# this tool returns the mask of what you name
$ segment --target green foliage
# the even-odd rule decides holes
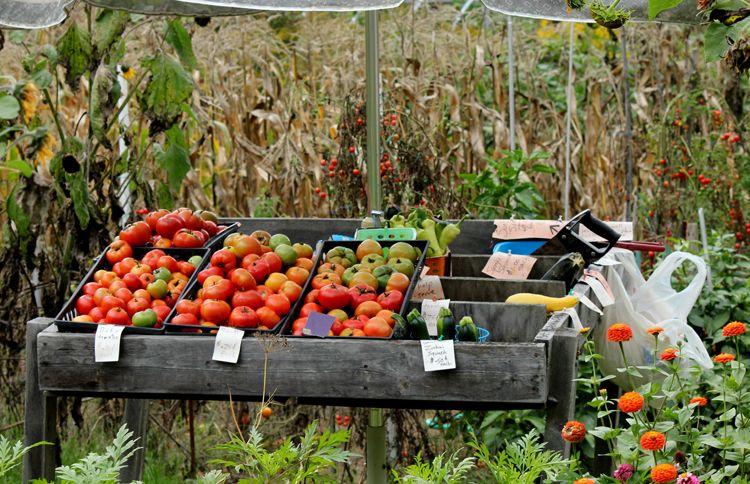
[[[79,462],[69,466],[62,466],[56,469],[56,477],[64,484],[68,483],[75,484],[108,484],[117,482],[120,470],[124,467],[126,462],[139,448],[135,448],[135,442],[132,438],[133,434],[124,424],[118,431],[113,443],[108,446],[103,454],[90,453]]]
[[[166,42],[173,47],[183,65],[190,69],[197,69],[197,61],[194,54],[192,46],[192,40],[180,19],[174,19],[167,23],[166,38]]]
[[[515,215],[524,218],[538,218],[544,206],[544,201],[536,185],[529,180],[525,170],[535,173],[554,173],[555,169],[538,161],[547,158],[548,153],[537,151],[526,157],[520,149],[512,151],[503,151],[503,157],[497,160],[491,158],[487,159],[487,167],[478,174],[460,174],[473,196],[468,206],[476,210],[478,218],[491,218],[508,217]]]
[[[59,40],[56,46],[57,51],[61,60],[60,64],[66,68],[66,79],[69,85],[77,90],[81,76],[90,71],[93,61],[93,47],[89,34],[79,27],[77,23],[73,22],[65,33]]]
[[[49,442],[41,442],[28,446],[24,447],[21,441],[12,442],[2,435],[0,435],[0,477],[6,476],[12,470],[21,464],[22,456],[35,447],[42,445],[49,445]]]
[[[101,64],[95,73],[93,87],[91,94],[91,103],[92,111],[90,116],[92,130],[97,140],[107,147],[112,147],[106,136],[112,116],[114,112],[117,102],[121,95],[121,91],[120,86],[116,79],[114,68]]]
[[[17,99],[12,96],[2,92],[0,92],[0,119],[14,119],[18,117],[20,110],[20,105]]]
[[[152,121],[152,133],[171,127],[182,112],[181,104],[188,101],[192,92],[193,85],[190,76],[178,62],[171,57],[163,53],[159,53],[153,57],[142,62],[151,70],[151,76],[145,88],[139,95],[142,108]]]
[[[446,458],[445,452],[435,457],[432,462],[423,462],[420,451],[415,458],[415,463],[405,468],[401,477],[394,469],[393,476],[396,483],[413,484],[430,484],[434,483],[451,484],[466,482],[466,474],[474,468],[475,457],[459,458],[460,449]]]
[[[165,150],[162,150],[160,146],[155,146],[156,158],[159,165],[166,171],[169,188],[175,191],[179,188],[183,179],[190,169],[188,146],[183,132],[178,125],[175,125],[165,132],[166,142]]]
[[[685,0],[648,0],[648,15],[651,20],[655,19],[659,13],[668,10],[677,6],[681,4]]]
[[[264,444],[262,434],[255,429],[251,430],[247,440],[234,434],[229,442],[215,448],[227,457],[210,462],[232,468],[243,476],[240,482],[248,484],[256,483],[277,482],[302,483],[309,479],[319,482],[336,482],[335,478],[324,473],[335,468],[336,464],[345,462],[356,454],[342,448],[350,439],[349,431],[325,431],[321,434],[316,433],[317,421],[313,421],[307,428],[297,444],[289,437],[274,451],[269,451]]]
[[[562,457],[559,452],[545,449],[545,443],[540,442],[540,433],[533,429],[530,433],[516,441],[509,443],[503,451],[493,455],[485,444],[474,441],[468,444],[475,450],[478,459],[486,463],[488,471],[492,474],[496,482],[523,484],[533,484],[544,475],[549,482],[555,480],[556,476],[567,468],[571,462]]]
[[[102,59],[121,36],[123,33],[129,21],[128,12],[103,9],[98,12],[96,20],[96,27],[93,34],[93,44],[97,59]]]

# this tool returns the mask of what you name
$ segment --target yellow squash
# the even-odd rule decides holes
[[[568,296],[556,298],[532,293],[520,293],[509,296],[504,303],[511,304],[538,304],[545,305],[548,312],[553,312],[576,306],[578,302],[578,298],[574,296]]]

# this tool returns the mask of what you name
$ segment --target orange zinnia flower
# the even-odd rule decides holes
[[[568,421],[564,426],[562,430],[561,434],[564,440],[571,443],[577,443],[582,442],[584,438],[586,433],[586,428],[584,424],[578,421]]]
[[[661,353],[660,358],[663,361],[673,361],[678,355],[678,350],[675,348],[668,348]]]
[[[615,323],[609,327],[607,333],[607,337],[608,341],[613,342],[623,342],[627,341],[631,339],[633,335],[632,329],[626,324],[622,323]]]
[[[642,408],[644,403],[644,399],[642,395],[637,392],[625,392],[620,398],[618,402],[618,406],[622,412],[627,413],[632,413],[640,411]]]
[[[651,469],[651,479],[656,483],[669,483],[677,478],[677,470],[674,465],[670,464],[660,464]]]
[[[666,442],[666,438],[664,434],[660,432],[656,431],[648,431],[643,434],[640,440],[640,444],[643,449],[649,451],[655,451],[664,448]]]
[[[654,327],[650,327],[645,331],[650,335],[657,335],[663,332],[664,330],[662,327],[658,326],[652,326]]]
[[[689,404],[693,404],[696,403],[698,407],[699,406],[706,406],[708,402],[706,398],[702,396],[697,396],[690,399]]]
[[[723,353],[718,355],[713,358],[714,362],[722,364],[728,363],[734,360],[735,359],[734,355],[727,353]]]
[[[581,478],[574,481],[573,480],[573,484],[596,484],[596,483],[593,479],[589,478]]]
[[[723,329],[722,333],[724,337],[734,337],[746,334],[746,327],[744,323],[738,321],[734,321],[727,324]]]

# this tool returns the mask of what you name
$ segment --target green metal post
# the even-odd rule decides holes
[[[383,414],[383,410],[379,408],[371,408],[369,411],[369,419],[367,432],[366,451],[366,462],[367,484],[387,484],[386,459],[386,447],[385,430]]]
[[[378,28],[378,14],[376,10],[366,11],[365,37],[366,45],[366,110],[367,144],[366,160],[367,172],[368,204],[368,215],[373,210],[382,210],[382,196],[379,166],[380,158],[380,139],[379,135],[380,123],[380,84],[379,61]]]

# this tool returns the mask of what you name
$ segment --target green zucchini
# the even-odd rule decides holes
[[[437,335],[439,339],[446,340],[450,340],[454,339],[455,333],[455,322],[451,310],[447,308],[440,308],[437,320]]]
[[[457,334],[459,341],[479,342],[479,333],[477,328],[475,324],[470,316],[465,316],[460,320]]]
[[[399,340],[406,340],[410,339],[410,334],[409,327],[407,322],[400,314],[394,313],[392,316],[395,322],[392,338]]]
[[[423,340],[431,339],[427,327],[426,322],[417,309],[413,309],[407,316],[407,319],[409,327],[409,331],[412,339],[419,340]]]

